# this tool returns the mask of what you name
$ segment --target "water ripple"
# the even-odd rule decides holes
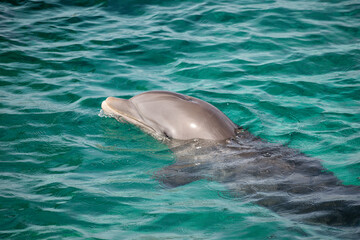
[[[152,174],[175,161],[174,156],[165,146],[128,124],[120,124],[112,119],[98,117],[100,104],[108,95],[128,98],[145,90],[171,90],[198,97],[215,105],[237,123],[256,135],[269,141],[281,143],[317,158],[344,183],[359,185],[360,105],[360,49],[360,4],[353,0],[325,1],[293,1],[283,0],[249,1],[222,1],[100,0],[44,0],[18,1],[7,0],[0,3],[0,227],[0,238],[9,239],[76,239],[159,238],[219,239],[310,238],[357,239],[358,230],[306,225],[286,219],[234,195],[218,183],[199,181],[176,189],[163,189]]]

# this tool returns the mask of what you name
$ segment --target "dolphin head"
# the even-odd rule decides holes
[[[105,113],[118,119],[124,119],[160,139],[166,137],[171,139],[184,140],[195,139],[218,140],[224,140],[235,136],[237,125],[232,122],[227,116],[211,104],[196,98],[177,93],[162,91],[150,91],[134,96],[128,100],[114,97],[108,97],[102,104],[102,108]]]

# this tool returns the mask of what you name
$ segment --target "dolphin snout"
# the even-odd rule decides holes
[[[108,98],[104,101],[109,102],[113,102],[121,99],[119,98],[113,97],[109,96],[111,97],[106,97]]]
[[[107,99],[102,102],[101,106],[104,111],[108,113],[123,112],[124,108],[124,102],[128,101],[127,100],[114,97],[107,97]]]
[[[102,106],[105,104],[109,105],[107,106],[113,105],[118,101],[116,100],[120,100],[119,98],[111,97],[107,97],[106,100],[105,99],[102,103]]]
[[[101,107],[105,113],[110,114],[117,116],[136,118],[137,114],[135,109],[133,105],[128,100],[114,97],[108,97],[107,99],[102,102]]]
[[[114,111],[110,108],[110,107],[108,103],[110,103],[112,98],[114,97],[108,97],[107,99],[102,102],[101,106],[102,110],[106,113],[110,113]]]

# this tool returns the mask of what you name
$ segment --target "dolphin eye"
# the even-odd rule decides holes
[[[166,131],[162,132],[164,133],[165,137],[171,139],[171,138],[167,133]]]

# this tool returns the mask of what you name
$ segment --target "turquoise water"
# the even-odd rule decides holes
[[[108,96],[127,98],[147,90],[170,90],[200,98],[215,105],[235,122],[261,138],[289,146],[321,160],[324,165],[346,184],[360,185],[360,5],[357,0],[339,1],[251,1],[194,1],[126,0],[120,1],[84,0],[18,1],[0,2],[0,108],[0,239],[333,239],[356,238],[353,233],[360,230],[305,224],[290,220],[262,207],[232,198],[222,184],[203,180],[173,189],[163,189],[152,174],[173,162],[174,157],[167,147],[134,127],[99,115],[101,102]]]

